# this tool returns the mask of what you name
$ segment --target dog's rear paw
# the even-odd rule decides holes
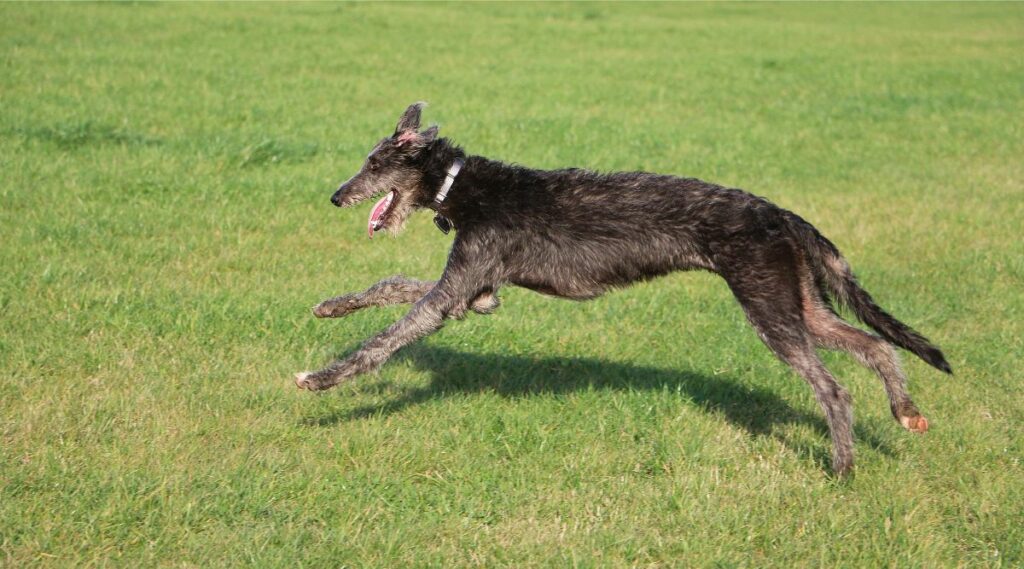
[[[919,414],[915,416],[902,416],[899,420],[903,427],[912,432],[919,433],[923,433],[927,431],[929,427],[927,419]]]

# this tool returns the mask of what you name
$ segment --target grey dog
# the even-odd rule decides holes
[[[443,273],[437,281],[420,281],[397,276],[383,280],[367,290],[326,300],[312,310],[317,317],[342,317],[364,307],[412,303],[409,313],[349,356],[318,371],[295,374],[297,387],[319,391],[380,367],[397,350],[439,329],[446,318],[461,318],[469,310],[485,314],[497,308],[499,287],[512,284],[557,297],[579,300],[593,299],[610,289],[681,270],[704,269],[723,277],[765,345],[809,383],[826,417],[834,447],[833,470],[843,476],[853,465],[852,400],[819,358],[815,348],[844,350],[878,375],[888,395],[892,414],[903,427],[914,432],[926,432],[928,423],[911,400],[893,345],[909,350],[935,368],[952,373],[940,349],[879,307],[859,284],[839,250],[804,219],[757,196],[694,179],[640,172],[602,174],[580,169],[541,171],[469,155],[446,138],[439,138],[437,126],[420,131],[421,102],[404,111],[393,134],[376,143],[361,170],[332,194],[331,203],[342,208],[383,194],[371,212],[367,230],[397,232],[414,209],[432,208],[439,229],[457,231]],[[847,306],[878,335],[851,326],[834,312],[832,300]]]

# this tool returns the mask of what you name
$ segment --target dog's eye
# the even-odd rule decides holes
[[[378,169],[380,165],[378,161],[374,160],[370,160],[367,164],[368,169],[372,171],[372,170],[376,170]]]

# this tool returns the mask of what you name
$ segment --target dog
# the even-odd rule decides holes
[[[550,171],[534,170],[468,154],[447,138],[440,138],[437,125],[420,131],[422,102],[407,107],[392,134],[375,144],[360,171],[338,188],[330,202],[344,208],[383,194],[371,211],[367,229],[370,236],[379,231],[398,232],[414,210],[433,209],[439,230],[457,231],[443,272],[436,282],[393,276],[363,291],[324,300],[312,310],[320,318],[338,318],[368,306],[414,304],[408,314],[347,357],[318,371],[295,374],[295,384],[305,390],[322,390],[379,367],[399,349],[439,329],[447,318],[462,318],[468,310],[487,315],[499,306],[498,291],[503,285],[515,285],[560,298],[588,301],[611,289],[678,271],[700,269],[718,274],[726,281],[756,332],[772,352],[809,383],[825,415],[833,444],[833,471],[842,477],[853,467],[852,400],[819,358],[816,347],[844,351],[877,374],[886,390],[893,416],[907,430],[923,434],[929,425],[910,398],[894,346],[906,349],[937,369],[953,373],[940,348],[878,306],[858,282],[840,251],[807,220],[749,193],[693,179],[639,172],[603,174],[576,168]],[[868,333],[844,321],[833,308],[833,302],[846,306],[878,335]]]

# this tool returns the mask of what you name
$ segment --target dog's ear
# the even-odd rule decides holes
[[[415,133],[419,128],[422,108],[426,106],[426,102],[418,102],[409,106],[400,118],[396,127],[395,136],[398,137],[404,133]]]
[[[439,132],[439,128],[436,124],[432,126],[420,133],[413,131],[405,131],[395,136],[395,144],[400,148],[416,151],[420,150],[426,147],[437,138]]]
[[[425,145],[430,143],[437,139],[439,132],[439,126],[435,124],[431,126],[427,129],[420,133],[420,137]]]

